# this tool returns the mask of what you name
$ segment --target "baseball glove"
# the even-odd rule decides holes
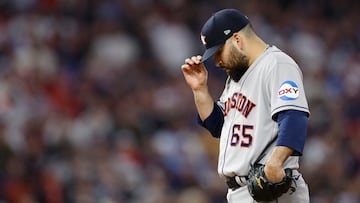
[[[285,193],[291,188],[292,191],[295,191],[295,188],[291,186],[292,182],[292,170],[290,169],[285,169],[285,173],[286,173],[285,177],[279,182],[275,183],[269,182],[265,176],[264,169],[264,165],[256,164],[258,165],[253,165],[250,170],[249,173],[247,181],[247,185],[249,192],[255,201],[256,200],[257,202],[264,201],[271,201],[275,200],[280,197],[283,193]]]

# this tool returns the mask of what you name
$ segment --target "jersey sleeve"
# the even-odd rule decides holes
[[[301,71],[295,62],[283,63],[279,63],[274,67],[270,73],[269,78],[269,82],[271,106],[271,115],[274,120],[276,120],[276,116],[279,112],[287,110],[296,110],[305,112],[308,117],[310,113],[308,106],[304,89],[303,82],[302,72]]]

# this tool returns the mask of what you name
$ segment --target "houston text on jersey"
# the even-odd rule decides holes
[[[233,97],[229,97],[225,103],[224,117],[225,115],[226,117],[231,109],[235,109],[240,112],[241,112],[244,117],[247,118],[256,105],[256,104],[249,99],[244,95],[242,93],[238,93],[236,92],[231,96]]]

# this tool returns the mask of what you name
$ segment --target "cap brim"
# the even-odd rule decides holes
[[[223,44],[219,44],[217,45],[216,45],[210,48],[206,49],[202,56],[202,62],[205,62],[206,61],[211,57],[219,50],[222,45],[223,47]]]

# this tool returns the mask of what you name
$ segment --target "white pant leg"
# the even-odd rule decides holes
[[[227,199],[228,203],[251,203],[255,202],[250,195],[248,191],[247,186],[244,186],[237,189],[238,190],[233,191],[229,189],[227,195]]]

